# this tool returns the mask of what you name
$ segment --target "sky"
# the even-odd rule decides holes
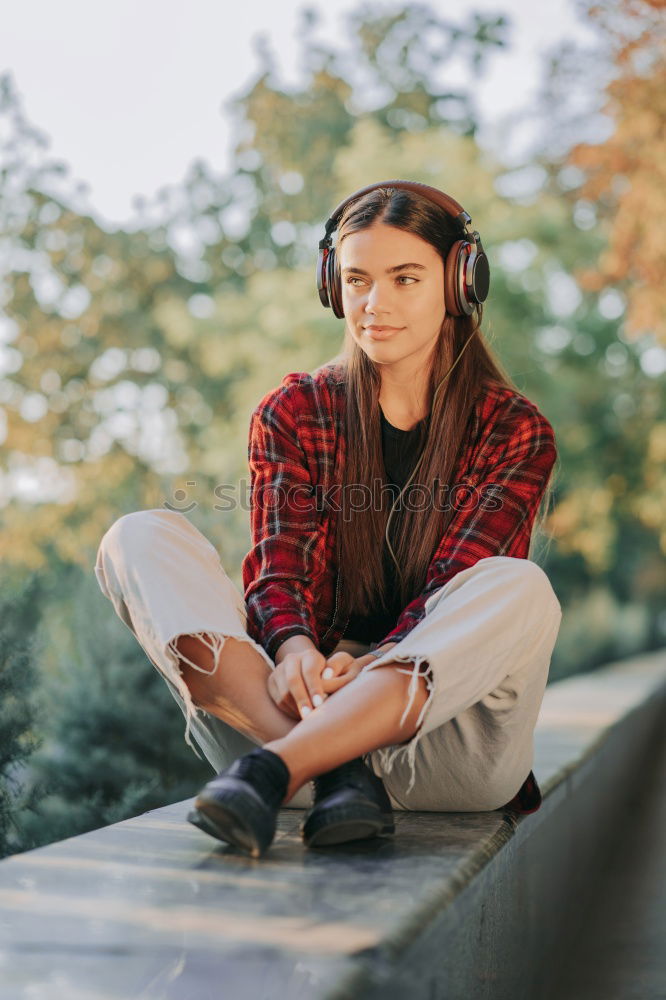
[[[192,160],[203,159],[216,171],[228,171],[234,134],[233,121],[224,102],[245,90],[260,66],[254,43],[258,34],[266,36],[282,83],[296,85],[300,77],[296,32],[304,6],[315,7],[322,16],[316,37],[344,45],[345,13],[359,4],[336,0],[306,2],[249,0],[230,5],[223,0],[114,0],[113,5],[80,0],[25,0],[5,6],[0,37],[0,74],[10,72],[28,121],[49,138],[49,157],[67,162],[75,179],[88,185],[87,204],[100,223],[111,229],[134,217],[133,197],[140,194],[151,200],[160,187],[181,182]],[[453,23],[460,23],[462,10],[507,14],[512,23],[510,50],[492,55],[487,73],[477,83],[482,144],[501,149],[505,163],[521,161],[520,137],[512,149],[502,142],[502,116],[529,103],[540,83],[544,53],[564,38],[591,45],[595,34],[576,11],[575,0],[472,0],[471,6],[431,0],[429,7]],[[395,4],[377,2],[372,9],[394,10]],[[448,77],[455,80],[453,64]]]

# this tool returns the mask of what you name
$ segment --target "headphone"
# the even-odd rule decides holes
[[[419,182],[399,180],[391,180],[372,184],[360,189],[339,203],[325,224],[325,236],[320,240],[316,271],[317,286],[322,306],[332,308],[336,318],[345,318],[342,306],[342,289],[339,271],[336,266],[336,252],[332,245],[331,233],[336,229],[343,211],[349,203],[377,188],[396,188],[415,192],[438,206],[451,217],[458,231],[458,237],[447,253],[444,271],[444,288],[446,312],[452,316],[472,315],[475,305],[486,301],[490,282],[489,264],[477,230],[470,231],[471,218],[458,202],[440,190]],[[402,571],[389,540],[389,528],[395,508],[419,469],[424,453],[424,448],[412,473],[392,505],[385,529],[385,541],[401,578]],[[446,374],[440,381],[433,395],[430,414],[433,408],[436,396],[476,332],[475,328]]]
[[[332,245],[331,234],[338,224],[343,211],[349,203],[375,189],[382,188],[399,188],[417,193],[438,206],[451,216],[459,233],[459,238],[455,240],[446,257],[444,273],[444,288],[446,312],[454,316],[470,315],[477,303],[482,303],[487,298],[490,279],[489,263],[477,231],[470,231],[471,218],[458,202],[440,190],[419,182],[396,180],[390,180],[366,186],[345,199],[337,206],[325,224],[325,234],[319,243],[319,250],[316,268],[317,285],[321,302],[324,307],[331,307],[337,318],[343,318],[341,280],[336,264],[336,252]]]

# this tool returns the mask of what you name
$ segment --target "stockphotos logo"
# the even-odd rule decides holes
[[[253,489],[246,479],[240,479],[234,484],[218,484],[212,492],[220,503],[212,503],[213,510],[227,512],[239,509],[249,511],[256,507],[266,511],[291,513],[298,517],[307,514],[329,512],[342,513],[345,520],[350,520],[353,513],[370,509],[381,510],[388,504],[387,510],[395,503],[395,509],[418,512],[433,509],[439,512],[452,510],[469,511],[475,510],[494,511],[502,509],[502,484],[486,483],[479,487],[463,482],[451,485],[435,479],[431,487],[418,483],[410,484],[400,498],[398,486],[376,478],[371,487],[366,484],[335,484],[327,489],[300,484],[286,488],[272,483]],[[173,491],[173,502],[163,500],[163,506],[172,511],[187,513],[199,506],[199,502],[191,497],[197,481],[186,481],[186,489],[179,488]]]

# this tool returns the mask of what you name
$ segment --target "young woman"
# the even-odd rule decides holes
[[[307,846],[320,846],[393,832],[393,808],[441,811],[538,810],[542,799],[532,771],[533,735],[561,617],[560,605],[544,571],[529,558],[531,541],[557,456],[553,428],[536,406],[516,389],[485,342],[480,326],[489,280],[487,258],[468,214],[448,194],[418,182],[388,181],[366,187],[339,204],[327,223],[317,267],[320,299],[346,322],[343,354],[312,373],[291,372],[255,406],[250,422],[251,522],[253,544],[242,564],[244,597],[234,588],[210,542],[179,512],[162,509],[129,513],[114,523],[101,541],[96,564],[97,581],[165,678],[196,738],[218,775],[201,790],[187,819],[213,836],[260,857],[272,842],[281,805],[309,807],[300,830]]]

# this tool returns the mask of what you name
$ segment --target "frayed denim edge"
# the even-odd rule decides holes
[[[194,705],[191,694],[183,678],[180,670],[179,661],[183,660],[199,672],[213,676],[218,668],[221,651],[227,638],[231,638],[246,642],[253,646],[263,657],[270,669],[274,669],[274,665],[263,648],[258,645],[245,633],[233,635],[218,635],[212,628],[204,631],[192,632],[180,632],[168,641],[165,652],[172,658],[171,664],[172,668],[170,679],[177,689],[182,698],[185,709],[186,726],[185,731],[185,742],[199,758],[203,760],[190,738],[190,731],[192,719],[196,717],[198,711],[205,711]],[[186,655],[176,648],[176,642],[183,635],[199,638],[214,654],[214,667],[208,671],[190,660]],[[212,643],[207,637],[212,636]]]
[[[400,726],[402,726],[413,704],[418,687],[419,676],[425,676],[428,694],[416,723],[416,731],[408,743],[390,747],[380,748],[374,751],[378,756],[382,768],[387,775],[391,772],[397,758],[401,754],[405,755],[410,769],[410,782],[406,792],[411,792],[415,782],[415,758],[417,745],[423,734],[423,724],[434,696],[435,682],[431,665],[427,662],[427,670],[421,675],[420,665],[429,658],[427,654],[394,654],[394,650],[390,650],[385,655],[365,665],[358,676],[367,671],[392,661],[407,662],[414,661],[412,669],[408,670],[396,667],[397,671],[410,676],[410,682],[408,690],[408,702],[400,721]]]
[[[182,698],[186,711],[185,742],[201,760],[202,759],[191,741],[190,734],[192,719],[196,717],[199,707],[195,706],[189,689],[183,678],[178,661],[182,660],[198,671],[213,676],[219,665],[220,654],[227,636],[219,636],[209,630],[205,632],[180,633],[172,638],[167,644],[166,651],[173,656],[173,675],[171,679]],[[198,638],[214,653],[214,665],[212,670],[207,670],[190,660],[181,650],[177,649],[176,644],[183,634]],[[212,636],[212,642],[208,639]]]

